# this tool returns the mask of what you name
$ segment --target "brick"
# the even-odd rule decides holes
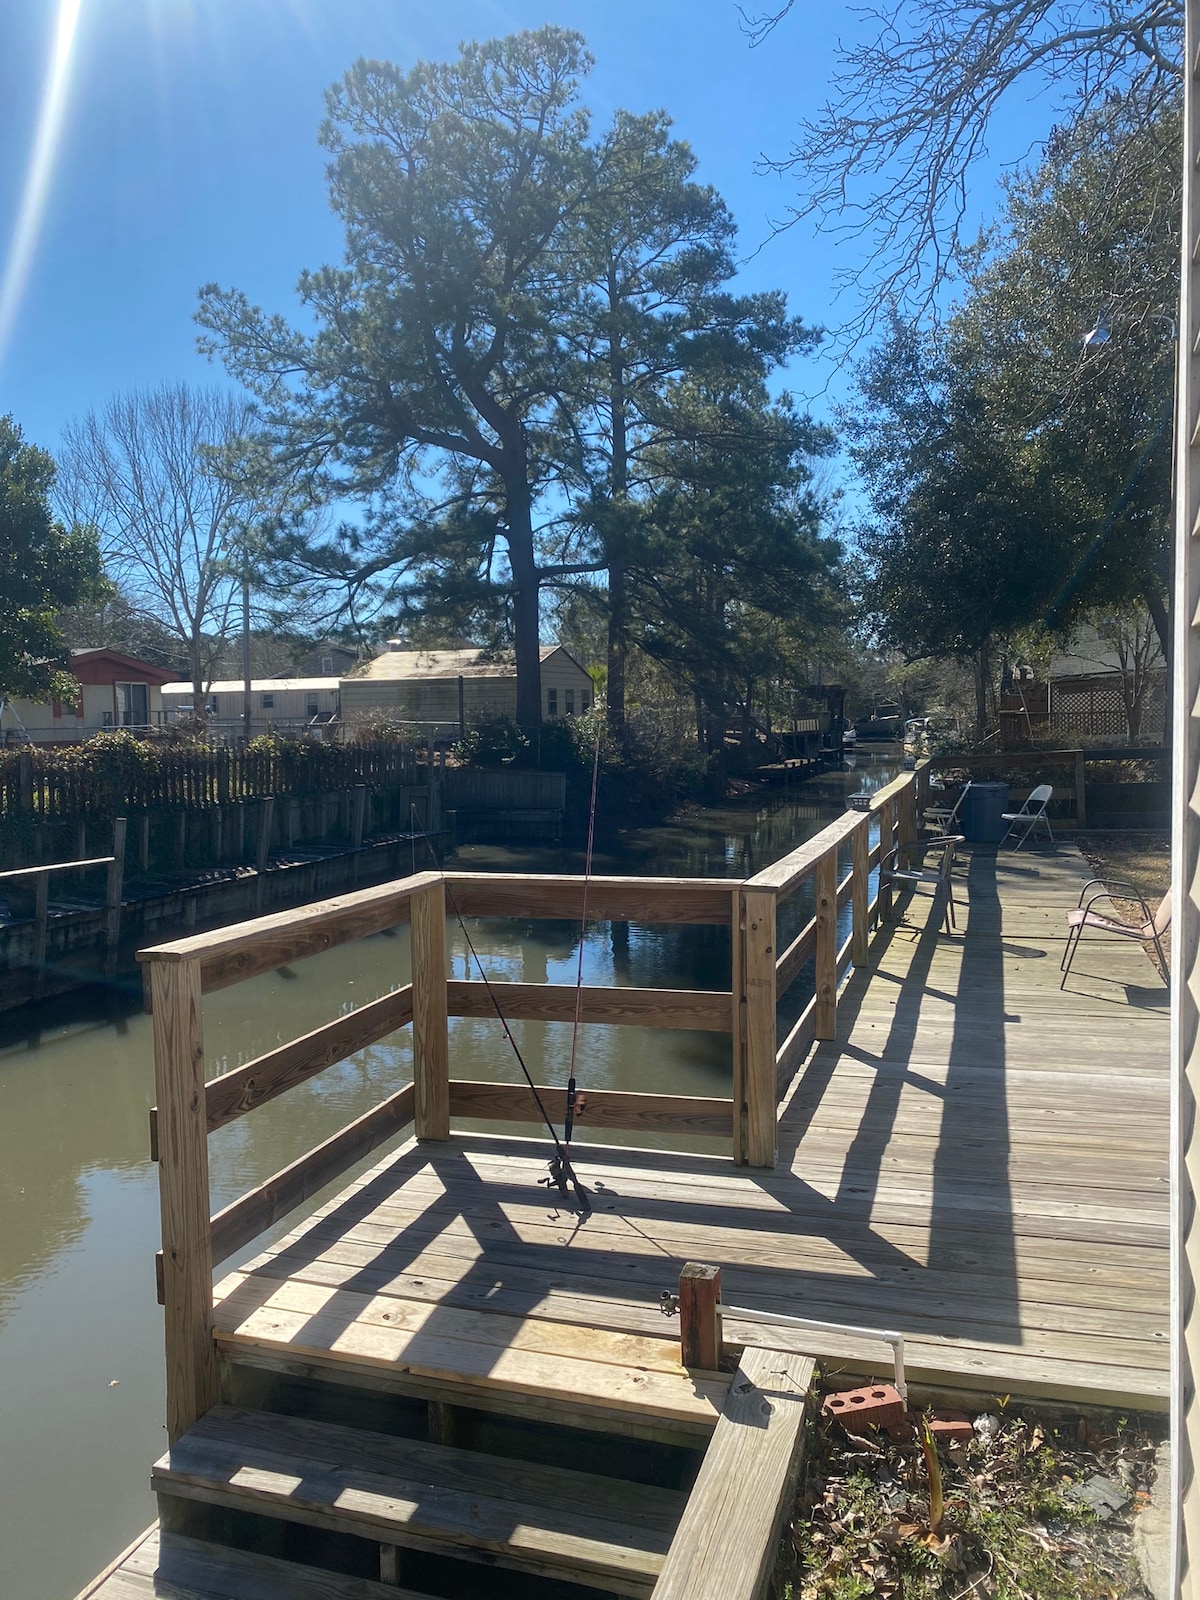
[[[949,1443],[970,1441],[974,1436],[974,1429],[970,1418],[964,1414],[949,1412],[936,1413],[928,1425],[935,1442]]]
[[[871,1428],[886,1427],[904,1422],[907,1405],[893,1385],[887,1384],[876,1384],[857,1389],[835,1393],[827,1396],[823,1404],[823,1411],[826,1416],[837,1421],[850,1433],[862,1433]]]

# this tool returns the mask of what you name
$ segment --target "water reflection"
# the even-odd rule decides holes
[[[150,1024],[131,989],[107,998],[57,1002],[34,1015],[0,1017],[0,1534],[6,1600],[56,1600],[75,1591],[154,1517],[145,1474],[163,1438],[161,1323],[154,1301],[152,1264],[158,1236],[157,1177],[147,1158],[147,1113],[154,1096]],[[697,810],[661,827],[629,833],[596,853],[597,872],[748,877],[842,812],[848,791],[886,781],[892,770],[859,757],[858,769],[736,804]],[[403,927],[217,993],[205,1000],[204,1026],[210,1076],[219,1074],[409,981],[409,940]],[[411,1077],[411,1033],[403,1029],[220,1131],[209,1142],[212,1198],[218,1208],[368,1109]],[[724,989],[731,983],[729,929],[596,922],[584,937],[583,981],[591,984]],[[729,1042],[723,1035],[583,1027],[580,1078],[587,1086],[702,1095],[729,1093]],[[469,931],[491,980],[574,984],[581,932],[576,923],[472,919]],[[514,1081],[520,1076],[497,1021],[454,1019],[451,1052],[457,1076]],[[536,1080],[564,1083],[570,1058],[570,1025],[523,1023],[513,1030]],[[582,854],[568,850],[517,851],[472,847],[452,864],[472,870],[582,871]],[[811,897],[800,894],[781,916],[780,948],[811,914]],[[450,928],[452,973],[474,978],[461,930]],[[783,1009],[798,1014],[810,991],[801,981]]]

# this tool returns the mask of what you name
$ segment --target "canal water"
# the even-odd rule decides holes
[[[151,1025],[132,995],[64,1001],[0,1018],[0,1594],[7,1600],[67,1600],[154,1518],[147,1467],[164,1446],[161,1315],[155,1302],[153,1261],[158,1242],[157,1181],[148,1156],[147,1114],[153,1099]],[[697,809],[663,826],[632,832],[596,853],[596,873],[747,877],[813,834],[845,809],[847,793],[889,781],[893,766],[860,758],[858,768],[722,807]],[[203,1012],[210,1076],[220,1074],[409,980],[407,927],[284,968],[207,998]],[[223,1129],[209,1139],[213,1209],[226,1204],[375,1104],[411,1076],[410,1030],[403,1030]],[[729,1093],[729,1040],[705,1033],[582,1028],[578,1070],[582,1086],[700,1095]],[[730,930],[593,923],[583,942],[585,983],[653,987],[729,988]],[[496,981],[575,983],[580,928],[561,922],[474,919],[467,925],[488,977]],[[455,1076],[516,1081],[518,1071],[496,1021],[454,1019],[450,1054]],[[536,1082],[565,1082],[571,1031],[568,1024],[516,1024],[513,1029]],[[580,856],[561,850],[513,851],[474,847],[460,851],[452,866],[472,870],[582,871]],[[476,977],[461,928],[450,927],[453,975]],[[780,928],[780,947],[812,912],[799,896]],[[788,1001],[796,1015],[808,997],[802,981]]]

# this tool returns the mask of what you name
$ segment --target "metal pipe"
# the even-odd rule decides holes
[[[895,1387],[901,1398],[907,1401],[907,1389],[904,1358],[904,1338],[900,1332],[851,1326],[733,1306],[719,1303],[717,1307],[718,1316],[775,1326],[802,1328],[809,1331],[847,1335],[880,1341],[889,1345],[892,1351],[895,1379]]]

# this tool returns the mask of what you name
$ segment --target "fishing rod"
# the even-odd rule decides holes
[[[563,1145],[568,1162],[572,1142],[577,1096],[576,1063],[579,1032],[581,1022],[584,951],[586,935],[589,892],[592,873],[602,727],[598,721],[594,749],[589,814],[576,984],[576,992],[564,1126]]]
[[[554,1154],[551,1159],[549,1177],[541,1181],[559,1189],[564,1198],[569,1201],[572,1193],[584,1215],[591,1213],[591,1204],[586,1191],[574,1170],[567,1151],[555,1128],[485,971],[447,878],[443,875],[444,891],[479,976],[554,1146]],[[435,867],[441,868],[432,840],[418,820],[415,803],[410,802],[411,827],[425,842]]]

